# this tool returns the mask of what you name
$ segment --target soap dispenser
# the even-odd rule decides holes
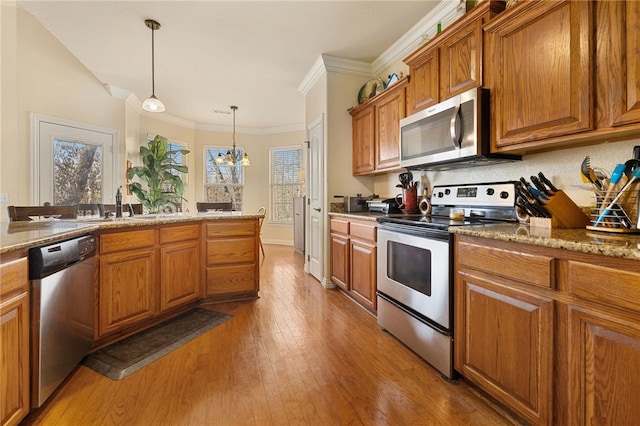
[[[122,212],[122,196],[121,189],[120,191],[121,185],[117,190],[115,198],[116,198],[116,218],[121,218],[123,217]]]

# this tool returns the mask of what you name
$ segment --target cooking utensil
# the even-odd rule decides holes
[[[603,200],[602,205],[607,205],[612,196],[617,183],[618,183],[624,174],[626,168],[626,164],[617,164],[614,169],[611,175],[610,182],[611,183]],[[606,209],[601,211],[601,212],[594,225],[597,226],[605,217],[610,212]],[[621,208],[620,209],[615,211],[623,211]],[[629,225],[630,227],[630,220]]]
[[[538,178],[537,176],[533,175],[531,176],[530,177],[531,181],[537,190],[538,190],[542,193],[547,197],[551,196],[552,194],[551,192],[547,190],[547,189]]]
[[[593,188],[597,195],[603,195],[602,192],[603,188],[601,183],[598,179],[594,171],[591,166],[590,161],[590,156],[587,155],[581,164],[581,174],[583,181],[591,183]]]
[[[640,168],[638,168],[633,171],[632,177],[618,194],[612,201],[605,209],[601,215],[602,216],[607,214],[616,204],[621,197],[629,190],[632,185],[640,176]],[[620,211],[625,212],[621,208]]]

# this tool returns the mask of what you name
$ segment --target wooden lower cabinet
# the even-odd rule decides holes
[[[133,250],[124,250],[120,252],[101,254],[99,258],[99,267],[100,269],[98,338],[119,331],[141,321],[153,318],[158,312],[157,294],[158,288],[156,280],[158,266],[156,249],[152,245],[150,248]]]
[[[205,290],[205,297],[255,297],[259,289],[259,268],[258,264],[259,254],[259,225],[257,220],[253,221],[248,220],[235,222],[220,220],[203,224],[206,237],[205,246],[206,281]]]
[[[455,334],[454,355],[455,367],[461,374],[528,422],[535,424],[580,425],[637,425],[637,408],[640,404],[640,395],[637,391],[640,380],[640,287],[640,261],[528,245],[460,235],[455,235],[455,256],[456,274],[454,286]]]
[[[568,324],[570,341],[568,346],[571,375],[568,390],[572,409],[567,411],[569,425],[638,425],[638,408],[640,404],[640,396],[637,391],[640,380],[640,325],[637,319],[631,321],[623,316],[616,316],[604,311],[597,311],[570,306]]]
[[[376,312],[377,268],[377,223],[341,217],[339,218],[331,218],[330,222],[331,236],[331,280],[357,302],[372,312]]]
[[[553,300],[511,287],[509,283],[494,278],[481,278],[463,269],[458,271],[456,286],[456,307],[459,311],[456,320],[456,347],[455,365],[457,370],[470,380],[486,389],[495,397],[513,409],[524,418],[536,424],[551,424],[552,416],[553,374]]]
[[[160,312],[165,311],[199,299],[202,293],[200,259],[200,234],[201,228],[200,224],[192,224],[159,229],[160,249]]]
[[[29,349],[29,295],[28,264],[26,256],[4,261],[0,266],[0,416],[0,425],[17,425],[28,414],[30,406],[29,401],[30,390],[29,383],[30,366]]]

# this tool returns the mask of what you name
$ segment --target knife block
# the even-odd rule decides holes
[[[549,218],[530,217],[530,224],[532,227],[551,228],[569,229],[576,228],[584,228],[590,224],[590,218],[562,191],[558,191],[549,198],[545,204],[546,210],[553,216]]]

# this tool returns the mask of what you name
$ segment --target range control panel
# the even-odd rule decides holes
[[[515,188],[516,184],[515,180],[506,182],[470,184],[433,186],[431,197],[431,204],[434,206],[443,206],[498,207],[514,207],[516,199]]]

